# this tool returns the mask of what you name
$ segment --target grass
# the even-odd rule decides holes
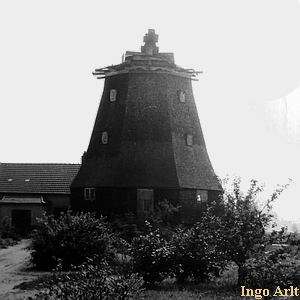
[[[233,262],[226,271],[218,278],[213,279],[210,283],[195,284],[195,285],[190,284],[182,285],[178,285],[171,281],[165,281],[155,289],[147,289],[141,292],[141,293],[136,299],[148,300],[152,299],[159,300],[195,300],[199,299],[204,300],[247,300],[258,299],[260,298],[241,296],[241,287],[237,286],[237,267]],[[279,299],[282,300],[295,300],[300,299],[300,297],[284,297],[280,296]],[[268,298],[269,299],[277,299],[278,297]],[[267,299],[266,297],[261,299]]]
[[[148,300],[152,299],[159,300],[193,300],[197,299],[206,300],[215,300],[224,299],[222,300],[248,299],[240,296],[240,290],[238,290],[236,286],[237,278],[237,268],[233,263],[228,270],[224,272],[221,277],[215,279],[208,283],[194,284],[190,282],[183,284],[176,284],[175,280],[171,279],[164,280],[161,284],[158,284],[155,288],[151,288],[144,289],[137,295],[135,299]],[[44,275],[34,280],[22,284],[17,287],[24,290],[37,289],[42,289],[46,287],[51,275]]]
[[[147,289],[141,292],[137,299],[145,299],[165,300],[169,299],[176,300],[193,300],[197,299],[206,300],[217,300],[224,299],[222,300],[246,299],[240,296],[240,292],[236,285],[237,279],[237,268],[233,263],[226,272],[224,272],[221,277],[217,278],[208,283],[204,283],[196,284],[188,283],[181,285],[176,284],[171,280],[166,280],[160,285],[155,289]]]
[[[197,299],[206,300],[241,300],[256,299],[253,297],[247,297],[241,296],[241,288],[236,285],[237,281],[237,266],[232,263],[229,267],[220,277],[212,279],[212,281],[205,283],[199,283],[195,284],[191,282],[188,282],[184,284],[176,284],[175,280],[171,279],[167,279],[165,280],[154,288],[145,288],[133,299],[146,300],[154,299],[157,300],[193,300]],[[17,288],[26,290],[35,289],[42,289],[47,288],[51,276],[46,274],[38,278],[31,282],[24,283]],[[286,299],[295,300],[300,299],[300,297],[280,297],[280,300],[288,300]]]
[[[197,299],[206,300],[221,300],[219,299],[226,300],[237,300],[243,299],[245,300],[245,297],[242,297],[237,295],[233,293],[217,294],[217,293],[197,292],[183,291],[163,292],[159,292],[151,291],[147,290],[147,291],[142,293],[138,298],[139,299],[143,299],[168,300],[166,299],[171,300],[169,299],[176,300],[193,300]]]

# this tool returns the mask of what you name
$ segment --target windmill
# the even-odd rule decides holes
[[[198,220],[206,202],[218,199],[222,189],[211,164],[207,151],[192,90],[192,80],[196,80],[198,73],[192,69],[184,69],[175,64],[173,53],[160,53],[157,46],[158,36],[153,29],[149,29],[140,52],[126,52],[121,64],[96,69],[93,74],[99,79],[105,79],[104,88],[89,145],[83,158],[81,167],[71,186],[71,208],[75,211],[93,211],[101,215],[121,214],[129,210],[141,218],[146,217],[152,212],[157,203],[166,199],[174,205],[180,204],[180,218],[183,223],[192,223]]]

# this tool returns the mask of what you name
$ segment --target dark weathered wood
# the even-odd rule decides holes
[[[174,63],[174,55],[170,53],[159,53],[156,46],[157,38],[154,31],[150,29],[145,39],[146,43],[141,52],[126,52],[125,61],[121,64],[96,70],[94,74],[98,78],[105,78],[104,90],[89,145],[83,161],[82,166],[71,187],[71,207],[77,210],[92,210],[102,213],[116,213],[129,208],[136,211],[137,189],[154,189],[154,203],[158,194],[161,199],[165,192],[167,201],[170,189],[176,191],[171,197],[175,203],[182,205],[182,222],[194,222],[198,218],[203,208],[196,203],[197,189],[220,192],[222,188],[215,174],[208,155],[197,111],[192,88],[192,80],[199,73],[191,69],[185,69],[178,66]],[[96,187],[96,200],[92,203],[85,203],[82,197],[84,187]],[[115,89],[117,97],[113,102],[110,98],[110,91]],[[103,143],[102,139],[103,132],[107,133],[107,144]]]

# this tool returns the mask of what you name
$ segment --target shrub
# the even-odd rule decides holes
[[[33,231],[31,235],[31,243],[28,248],[31,252],[31,261],[37,268],[51,270],[56,267],[58,259],[61,260],[63,270],[71,269],[71,265],[79,265],[85,261],[87,257],[91,257],[96,254],[103,258],[109,254],[110,246],[113,239],[113,235],[108,230],[103,218],[98,219],[91,213],[72,214],[71,210],[61,214],[57,220],[52,215],[48,216],[44,215],[40,222],[43,225],[38,229]]]
[[[212,228],[206,228],[205,224],[197,223],[190,229],[178,229],[173,236],[171,242],[172,256],[171,254],[172,266],[172,270],[175,277],[177,278],[178,282],[182,282],[190,277],[195,281],[199,281],[203,282],[209,280],[212,275],[218,275],[220,271],[224,269],[227,263],[224,257],[219,254],[214,240],[215,236]]]
[[[249,190],[245,193],[241,190],[241,178],[235,178],[230,186],[226,188],[222,199],[217,203],[211,203],[206,211],[203,215],[202,224],[206,224],[208,228],[211,228],[211,234],[215,235],[210,241],[220,255],[225,257],[227,261],[234,261],[239,268],[238,275],[238,285],[243,285],[243,273],[241,268],[249,258],[257,252],[262,250],[267,242],[275,238],[279,238],[282,234],[276,234],[269,236],[266,233],[266,229],[272,224],[274,217],[271,211],[273,202],[275,201],[288,185],[278,187],[265,202],[261,207],[259,197],[260,193],[264,191],[264,185],[259,185],[257,181],[251,180]]]
[[[197,271],[201,268],[204,273],[206,272],[200,266],[197,261],[197,246],[193,243],[191,230],[177,229],[171,240],[172,250],[172,270],[173,274],[179,282],[183,282],[190,276],[198,277]]]
[[[115,264],[113,268],[114,276],[110,277],[109,285],[114,293],[114,299],[128,299],[134,296],[137,296],[142,289],[143,281],[142,277],[136,273],[135,274],[133,259],[127,255],[120,254],[116,255]]]
[[[292,232],[290,235],[288,242],[290,245],[299,246],[300,244],[300,233],[298,232]]]
[[[157,225],[162,228],[173,228],[180,224],[180,205],[175,206],[170,202],[166,199],[163,199],[165,200],[159,202],[156,206],[152,216],[152,220],[151,221]]]
[[[123,215],[125,216],[115,216],[113,220],[109,223],[109,227],[113,232],[117,233],[119,237],[130,243],[131,243],[134,237],[138,237],[142,232],[138,225],[138,220],[135,215],[131,212],[128,212]]]
[[[13,246],[17,244],[19,242],[15,239],[10,238],[6,238],[4,239],[0,238],[0,249],[5,249],[11,246]]]
[[[135,269],[143,278],[145,282],[151,285],[161,281],[170,276],[176,278],[178,282],[183,282],[190,277],[195,281],[199,281],[203,282],[209,280],[211,275],[215,275],[225,268],[227,262],[224,255],[220,254],[217,245],[214,240],[215,234],[213,228],[209,228],[205,223],[198,223],[189,229],[185,228],[177,228],[172,234],[170,240],[166,240],[160,229],[153,229],[149,222],[145,222],[148,229],[148,233],[142,236],[133,239],[132,246],[132,255]]]
[[[171,271],[170,258],[171,253],[168,242],[162,237],[158,229],[152,230],[150,223],[146,222],[146,225],[149,229],[149,233],[143,236],[138,237],[133,239],[132,246],[132,254],[134,265],[134,270],[139,273],[147,284],[153,285],[157,282],[160,282],[164,279],[169,275]]]
[[[271,291],[275,289],[278,285],[282,289],[298,284],[299,280],[299,261],[288,253],[286,249],[282,248],[273,252],[263,253],[258,254],[251,258],[247,260],[245,264],[241,268],[241,272],[243,272],[244,284],[248,286],[253,288],[262,287],[269,289]]]
[[[180,212],[179,214],[180,207],[179,205],[175,206],[170,202],[166,199],[163,199],[165,200],[159,202],[156,206],[149,219],[148,219],[153,227],[154,228],[159,230],[162,237],[168,240],[170,240],[172,237],[176,228],[180,225]]]
[[[161,235],[165,238],[170,239],[174,231],[174,228],[180,224],[180,217],[179,212],[180,206],[173,206],[172,203],[165,199],[159,202],[155,207],[155,208],[148,217],[147,220],[151,225],[154,229],[159,229]],[[148,229],[144,222],[133,213],[129,211],[122,216],[115,216],[109,225],[111,229],[128,242],[132,242],[133,238],[138,237],[142,234],[147,232]]]
[[[37,294],[37,299],[44,300],[63,300],[68,299],[73,300],[82,299],[80,300],[107,299],[126,300],[137,294],[141,290],[142,280],[138,275],[132,272],[132,267],[130,267],[130,262],[119,262],[119,267],[113,268],[106,263],[105,260],[100,260],[96,257],[93,259],[88,259],[88,261],[79,266],[75,267],[69,272],[61,272],[59,269],[53,272],[51,279],[44,284],[46,288]]]
[[[7,216],[5,216],[2,221],[2,225],[3,229],[2,231],[1,238],[4,239],[10,238],[14,240],[19,240],[19,239],[15,233],[14,228],[14,226],[12,224],[12,219]]]

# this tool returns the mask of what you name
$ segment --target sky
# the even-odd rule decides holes
[[[158,46],[161,52],[174,52],[176,65],[203,72],[193,84],[194,95],[210,159],[217,175],[223,177],[227,174],[236,174],[247,181],[253,178],[265,183],[271,189],[292,179],[292,184],[283,194],[274,207],[280,218],[300,223],[299,205],[300,165],[300,6],[299,0],[251,0],[143,1],[80,1],[76,0],[52,1],[24,0],[0,1],[0,162],[11,163],[80,163],[83,152],[87,149],[102,93],[103,82],[93,77],[92,72],[97,68],[121,63],[123,53],[127,51],[140,51],[144,36],[148,29],[154,29],[159,36]]]

